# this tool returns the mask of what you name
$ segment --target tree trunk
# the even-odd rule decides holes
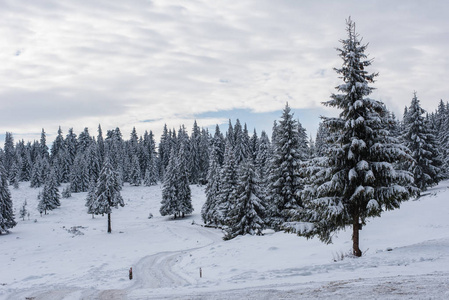
[[[111,233],[112,232],[111,225],[111,216],[109,212],[108,215],[108,233]]]
[[[357,215],[353,220],[353,234],[352,238],[353,242],[353,255],[357,257],[361,257],[362,255],[362,253],[359,247],[359,233],[360,227],[359,222],[359,218]]]

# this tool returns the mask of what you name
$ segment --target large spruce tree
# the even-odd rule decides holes
[[[367,218],[380,216],[383,211],[399,208],[401,202],[407,199],[417,191],[412,187],[413,177],[410,172],[396,169],[396,162],[406,159],[412,160],[406,147],[401,145],[398,140],[390,135],[388,131],[389,113],[382,102],[368,98],[373,89],[369,85],[377,74],[368,72],[365,68],[370,66],[372,62],[365,53],[367,45],[362,45],[358,35],[355,31],[355,24],[350,18],[347,22],[347,39],[341,41],[342,48],[337,49],[343,61],[342,67],[336,70],[344,82],[336,87],[339,93],[331,95],[331,99],[323,104],[342,110],[337,118],[323,118],[323,125],[327,127],[335,142],[330,146],[324,168],[313,177],[315,181],[304,190],[308,200],[305,204],[309,211],[308,219],[314,225],[297,228],[298,232],[307,236],[317,235],[326,242],[330,242],[332,232],[352,226],[353,254],[358,257],[362,255],[359,245],[359,231]]]

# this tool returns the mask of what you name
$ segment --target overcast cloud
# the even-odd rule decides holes
[[[316,109],[329,98],[339,80],[333,68],[342,65],[335,48],[339,46],[339,39],[345,38],[345,19],[350,15],[357,25],[357,30],[369,45],[368,52],[374,61],[369,71],[379,72],[374,98],[381,100],[392,110],[400,116],[416,89],[425,109],[434,111],[440,99],[448,101],[449,87],[444,76],[449,68],[449,9],[446,1],[292,1],[285,0],[193,1],[109,1],[51,1],[42,0],[17,1],[0,1],[0,130],[14,132],[16,139],[44,129],[49,133],[56,133],[58,126],[62,126],[65,134],[70,126],[78,133],[86,126],[94,133],[99,123],[106,129],[120,127],[126,138],[134,125],[141,135],[146,128],[159,133],[164,123],[175,127],[184,122],[189,129],[197,115],[225,110],[248,109],[254,113],[281,110],[287,101],[295,109]],[[199,126],[210,126],[227,118],[199,118]]]

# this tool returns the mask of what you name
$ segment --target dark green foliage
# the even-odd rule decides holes
[[[0,235],[3,233],[8,233],[10,228],[12,228],[16,225],[16,221],[14,219],[13,205],[10,192],[8,186],[8,180],[7,176],[6,171],[1,160],[0,161]]]

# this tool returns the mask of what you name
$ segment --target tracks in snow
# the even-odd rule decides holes
[[[129,290],[155,288],[164,288],[191,285],[194,282],[193,279],[187,278],[173,271],[173,267],[177,262],[179,257],[195,250],[207,247],[217,242],[222,240],[220,235],[207,228],[195,226],[195,229],[200,235],[205,236],[211,240],[210,242],[202,246],[178,251],[172,251],[162,252],[142,258],[137,264],[134,271],[136,282]]]

